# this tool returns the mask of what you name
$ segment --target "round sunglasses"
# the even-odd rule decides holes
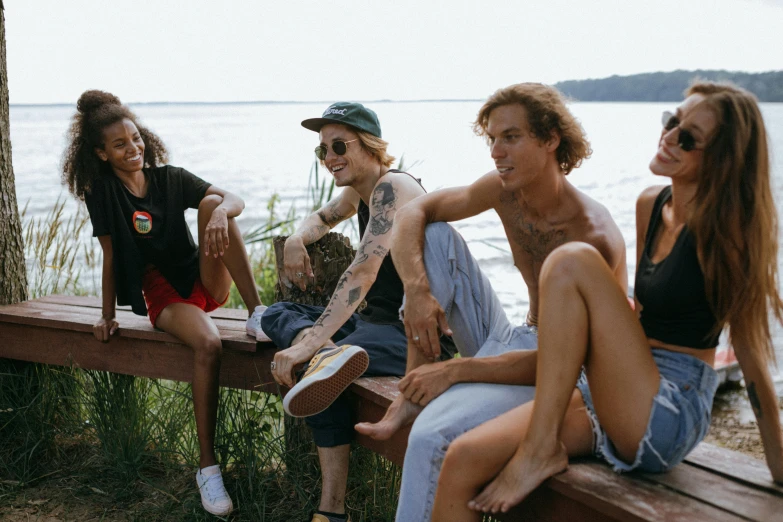
[[[701,150],[702,148],[696,146],[696,140],[692,133],[686,129],[680,128],[679,134],[677,138],[677,144],[683,151],[688,152],[695,150]],[[664,111],[662,115],[662,122],[664,130],[668,132],[680,125],[680,120],[676,115],[668,111]]]
[[[332,149],[334,153],[340,156],[344,155],[347,151],[347,144],[353,142],[358,141],[358,138],[353,140],[347,141],[339,140],[335,140],[332,144]],[[314,149],[315,155],[319,160],[324,161],[328,153],[328,145],[322,143]]]

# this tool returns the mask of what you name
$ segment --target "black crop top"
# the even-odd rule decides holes
[[[703,274],[697,256],[695,238],[685,225],[668,256],[658,263],[651,262],[651,250],[656,231],[661,221],[663,205],[671,198],[671,185],[661,191],[655,201],[635,279],[635,291],[637,299],[642,306],[640,317],[642,326],[647,337],[669,344],[694,348],[707,349],[717,347],[718,336],[711,333],[717,321],[707,301]]]

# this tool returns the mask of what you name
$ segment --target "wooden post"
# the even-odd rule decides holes
[[[26,300],[27,284],[21,224],[17,204],[12,159],[10,132],[9,96],[6,63],[5,22],[3,2],[0,0],[0,304],[11,304]]]
[[[279,236],[274,239],[274,245],[278,279],[275,290],[275,302],[285,301],[326,307],[335,289],[339,279],[354,259],[356,252],[352,247],[348,238],[338,233],[331,232],[307,247],[314,275],[314,281],[310,282],[306,290],[302,291],[296,286],[289,287],[281,283],[284,279],[283,274],[284,244],[288,236]]]

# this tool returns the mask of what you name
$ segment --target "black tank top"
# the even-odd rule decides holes
[[[694,235],[684,226],[668,256],[657,264],[651,261],[651,250],[656,231],[662,219],[662,207],[671,197],[671,185],[662,190],[655,201],[635,279],[635,294],[642,307],[640,317],[642,326],[647,337],[669,344],[687,347],[705,349],[717,347],[719,336],[711,333],[717,321],[707,301],[703,274],[699,264]]]
[[[402,304],[404,289],[403,284],[396,271],[390,254],[387,254],[384,259],[373,284],[365,297],[367,304],[366,308],[359,313],[363,319],[375,323],[390,323],[399,322],[399,309]],[[359,224],[360,238],[364,237],[370,215],[368,206],[361,199],[357,210]],[[391,169],[387,172],[410,174],[396,169]],[[421,185],[421,180],[411,176],[415,180]]]

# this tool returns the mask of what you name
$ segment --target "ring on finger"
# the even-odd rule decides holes
[[[418,336],[414,336],[413,339],[413,341],[418,342],[420,339],[420,337]]]
[[[276,368],[276,361],[275,363],[274,361],[270,363],[270,368],[273,372]]]
[[[305,274],[302,272],[298,272],[294,275],[296,275],[296,277],[300,279],[304,277]]]

